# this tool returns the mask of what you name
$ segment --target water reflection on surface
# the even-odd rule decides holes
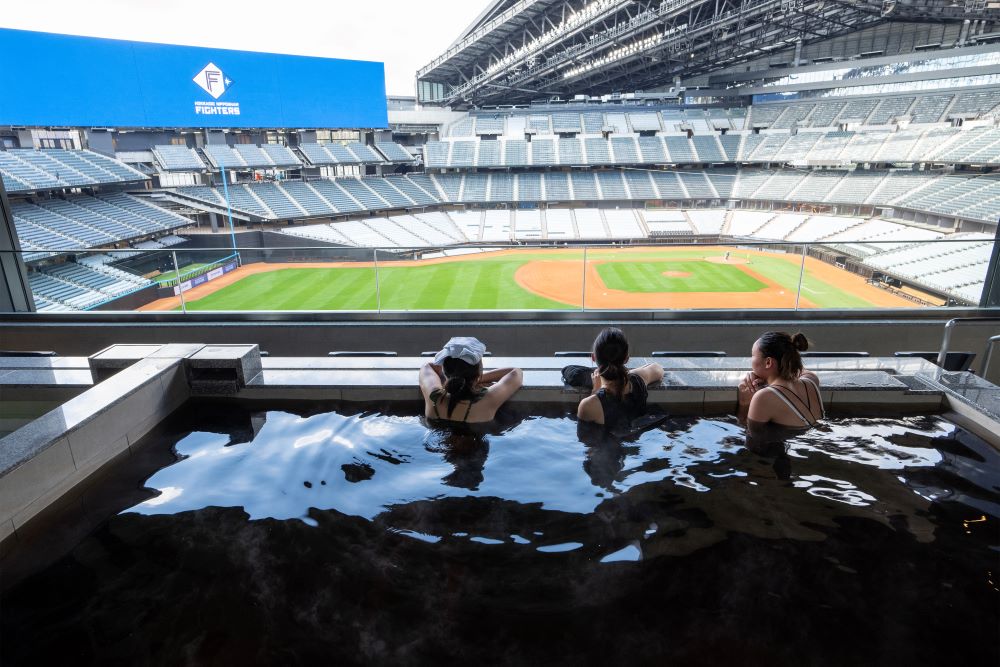
[[[316,526],[312,512],[328,510],[372,520],[412,503],[436,502],[448,498],[490,498],[572,515],[598,514],[610,501],[640,504],[649,494],[669,495],[707,517],[705,529],[721,540],[727,530],[774,538],[823,539],[816,526],[833,526],[842,512],[888,523],[890,515],[921,541],[933,539],[934,525],[925,517],[930,501],[951,497],[996,516],[997,496],[988,472],[997,462],[983,459],[989,448],[974,452],[960,441],[969,435],[938,418],[926,417],[830,420],[814,430],[752,428],[749,433],[728,419],[662,418],[650,428],[619,437],[564,416],[539,417],[507,414],[493,425],[428,425],[422,418],[365,412],[299,415],[281,410],[255,415],[258,427],[252,438],[234,443],[229,435],[197,430],[185,434],[172,445],[179,461],[153,474],[145,484],[159,494],[124,511],[149,515],[164,515],[215,507],[239,507],[252,519],[298,520]],[[921,470],[965,471],[973,488],[955,488],[951,473],[931,483]],[[454,534],[405,525],[390,525],[401,534],[431,541]],[[480,544],[519,543],[511,537],[533,532],[519,527],[508,534],[469,537]],[[658,518],[652,515],[632,537],[648,542],[647,526]],[[604,535],[577,535],[582,544],[603,544]]]
[[[328,411],[285,409],[262,412],[230,404],[186,406],[142,449],[161,457],[130,472],[141,484],[108,481],[115,513],[62,558],[5,594],[0,631],[25,640],[0,646],[5,664],[129,663],[150,644],[159,664],[326,664],[664,664],[759,664],[998,663],[996,557],[1000,547],[1000,455],[988,445],[938,417],[831,419],[815,430],[746,432],[731,419],[664,418],[619,438],[578,424],[564,409],[535,410],[543,416],[506,413],[495,425],[450,428],[415,417],[342,405]],[[74,641],[45,642],[56,631]]]

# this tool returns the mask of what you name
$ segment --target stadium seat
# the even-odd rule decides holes
[[[944,370],[949,371],[968,371],[977,355],[973,352],[966,352],[956,351],[946,353]],[[898,351],[893,354],[897,357],[922,358],[936,365],[939,352],[935,351]]]
[[[728,353],[721,351],[655,351],[650,355],[653,357],[682,357],[715,358],[726,357]]]

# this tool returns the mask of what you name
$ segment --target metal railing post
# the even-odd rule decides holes
[[[950,348],[951,338],[955,327],[961,323],[979,323],[1000,322],[1000,317],[971,317],[967,318],[955,318],[948,321],[945,325],[941,347],[938,354],[937,361],[937,365],[943,369]]]
[[[186,302],[181,282],[181,278],[179,268],[176,251],[171,251],[177,283],[177,287],[180,298],[182,309],[182,314],[186,314]]]
[[[381,312],[380,280],[379,265],[377,257],[377,249],[373,249],[373,255],[375,274],[376,298],[376,310],[379,315]]]
[[[808,244],[802,245],[802,253],[798,283],[795,302],[795,311],[799,309],[801,293],[804,277],[805,263],[808,250]]]
[[[994,346],[1000,339],[1000,335],[996,335],[988,339],[984,354],[984,356],[980,370],[980,377],[986,380],[993,353]]]

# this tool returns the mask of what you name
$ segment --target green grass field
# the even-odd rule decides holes
[[[634,262],[617,261],[597,265],[597,271],[608,288],[630,292],[650,293],[671,292],[675,293],[694,292],[731,292],[735,293],[754,292],[763,289],[767,286],[734,266],[709,263],[704,261]],[[690,273],[688,277],[673,277],[662,275],[666,272]]]
[[[480,259],[413,266],[394,266],[389,262],[380,264],[377,291],[374,268],[367,266],[332,268],[287,269],[250,275],[236,283],[186,305],[189,310],[245,311],[250,310],[375,310],[380,300],[382,310],[464,310],[573,309],[581,307],[549,300],[520,287],[513,276],[525,263],[537,260],[574,262],[582,270],[583,250],[569,249],[556,252],[526,252],[513,256],[484,254]],[[721,254],[719,248],[708,249],[691,247],[622,252],[614,249],[587,250],[587,260],[629,260],[597,264],[598,273],[609,288],[640,293],[668,292],[730,292],[742,296],[741,303],[753,304],[745,298],[765,285],[734,266],[698,261]],[[803,297],[823,308],[862,308],[874,306],[866,300],[818,278],[807,270],[803,278]],[[779,256],[753,256],[748,269],[794,293],[798,286],[800,264]],[[682,279],[663,276],[663,271],[682,271],[692,274]]]

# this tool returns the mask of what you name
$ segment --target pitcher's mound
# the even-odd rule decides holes
[[[685,278],[691,276],[691,272],[677,271],[665,271],[661,273],[663,276],[673,278]]]
[[[749,260],[745,257],[732,255],[727,260],[724,256],[706,257],[705,260],[711,263],[737,265],[749,264]]]

